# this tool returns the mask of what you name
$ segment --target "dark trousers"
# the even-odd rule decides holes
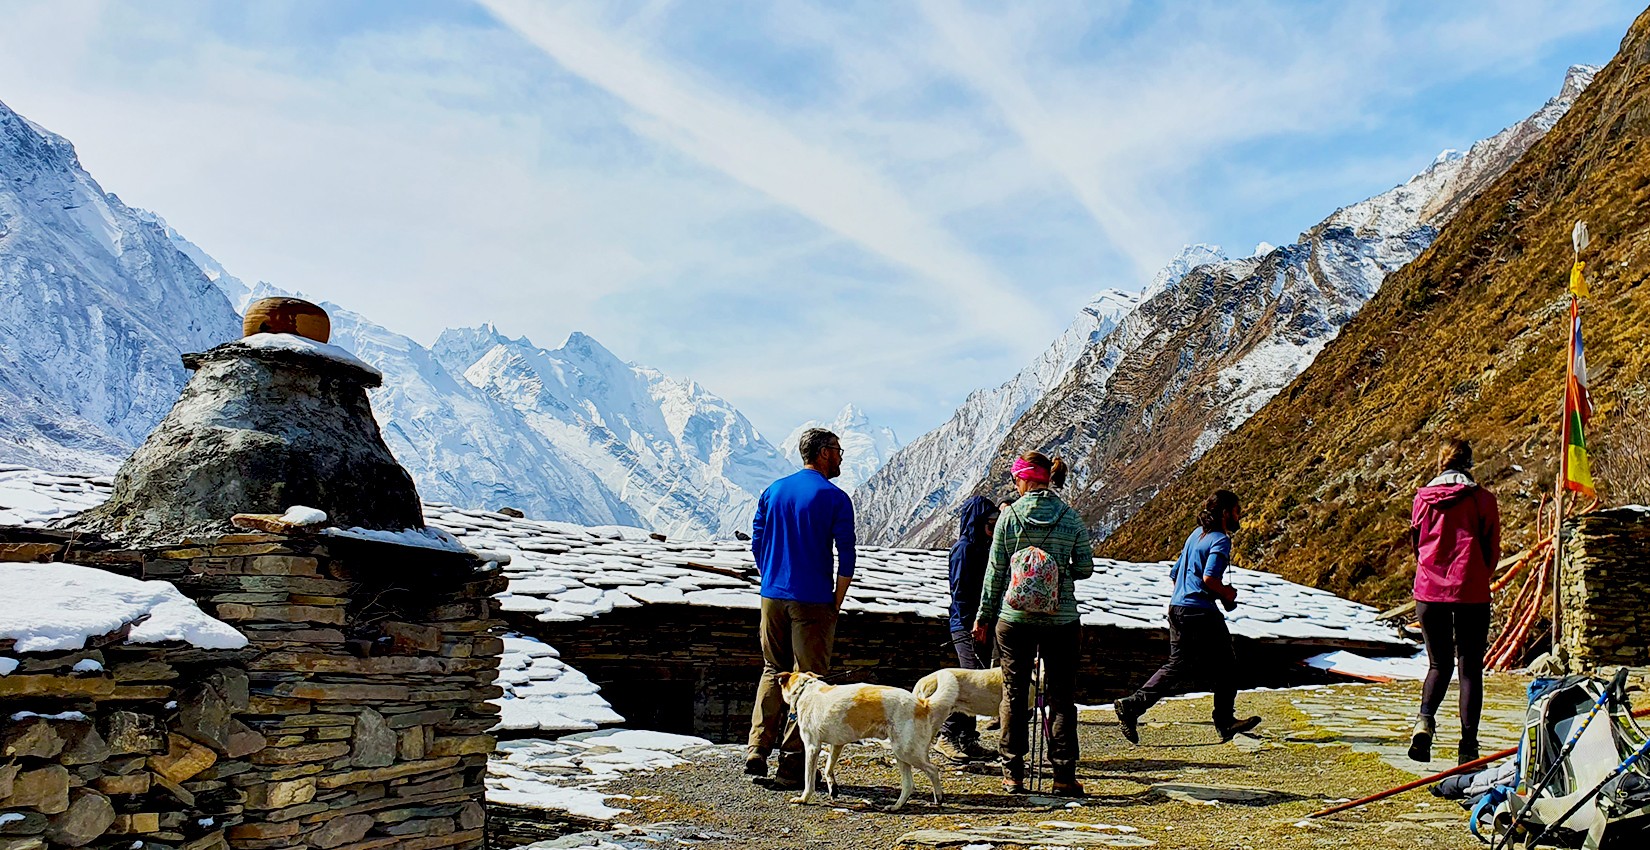
[[[950,637],[959,662],[959,667],[967,669],[984,669],[988,666],[985,659],[989,657],[989,650],[976,644],[970,631],[953,631]],[[951,741],[961,743],[977,739],[976,720],[972,714],[954,713],[949,716],[942,729],[942,735]]]
[[[1417,602],[1416,612],[1429,660],[1429,669],[1424,681],[1421,714],[1434,717],[1444,701],[1453,670],[1458,664],[1460,676],[1459,701],[1460,720],[1464,738],[1476,738],[1482,705],[1484,656],[1487,648],[1491,611],[1490,603]]]
[[[1080,624],[1042,625],[998,622],[995,635],[1004,681],[1004,692],[1000,715],[1002,725],[1000,751],[1004,759],[1005,772],[1022,770],[1029,743],[1030,697],[1038,654],[1043,662],[1042,697],[1050,712],[1051,724],[1048,752],[1056,782],[1074,781],[1078,756],[1077,713],[1074,697],[1081,636]]]
[[[1171,606],[1168,613],[1170,652],[1168,661],[1133,695],[1119,701],[1118,706],[1139,715],[1165,697],[1196,691],[1200,684],[1214,693],[1213,719],[1218,726],[1231,726],[1235,721],[1235,678],[1236,661],[1231,637],[1224,616],[1217,611],[1193,607]]]
[[[779,673],[797,670],[824,676],[828,672],[836,622],[836,611],[833,603],[813,604],[765,598],[761,599],[760,635],[765,667],[760,677],[747,745],[747,754],[765,758],[773,748],[786,719],[785,706],[777,678]],[[799,730],[793,723],[780,746],[782,754],[801,754],[803,747]]]

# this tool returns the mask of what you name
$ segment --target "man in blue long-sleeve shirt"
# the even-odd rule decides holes
[[[768,758],[786,716],[777,677],[780,672],[799,670],[824,675],[828,672],[837,614],[848,589],[855,565],[853,508],[849,496],[828,480],[839,476],[843,453],[838,436],[824,429],[808,429],[798,444],[806,468],[769,486],[759,498],[753,521],[752,548],[761,577],[761,639],[765,665],[757,691],[747,749],[746,774],[766,777]],[[774,786],[790,789],[803,787],[804,774],[801,734],[793,725],[783,740]],[[833,569],[833,542],[838,565]]]

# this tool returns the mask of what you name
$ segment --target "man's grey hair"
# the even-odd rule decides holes
[[[838,436],[829,430],[821,428],[810,428],[803,432],[800,438],[798,447],[799,453],[805,464],[812,464],[827,446],[834,442],[840,443]]]

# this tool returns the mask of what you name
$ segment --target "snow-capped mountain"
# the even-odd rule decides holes
[[[1453,212],[1507,169],[1555,124],[1598,69],[1578,65],[1569,71],[1560,94],[1530,117],[1461,153],[1448,151],[1404,185],[1337,211],[1290,244],[1261,255],[1201,264],[1167,284],[1154,283],[1144,301],[1112,333],[1085,352],[1065,378],[1022,417],[997,450],[992,475],[1003,477],[1013,456],[1027,446],[1063,456],[1072,466],[1071,498],[1100,537],[1110,533],[1182,469],[1251,416],[1293,380],[1376,292],[1387,276],[1421,255]]]
[[[0,460],[61,470],[110,471],[170,408],[186,375],[179,354],[204,349],[239,336],[240,318],[201,271],[172,247],[163,228],[103,190],[81,165],[70,142],[31,123],[0,102]]]
[[[574,332],[559,349],[542,349],[524,338],[510,339],[489,327],[445,331],[434,347],[435,356],[455,370],[468,359],[462,378],[490,398],[516,410],[529,431],[542,437],[603,482],[611,493],[640,518],[640,525],[676,536],[730,536],[735,530],[748,529],[757,494],[774,480],[795,470],[732,405],[693,381],[670,377],[656,370],[622,361],[588,335]]]
[[[516,507],[535,517],[594,525],[633,525],[693,537],[727,536],[748,524],[757,492],[792,468],[734,407],[697,384],[620,361],[582,333],[554,352],[504,337],[491,327],[448,331],[433,351],[350,310],[323,301],[332,318],[333,341],[382,370],[386,382],[371,395],[386,441],[428,500],[477,507]],[[240,336],[240,312],[257,296],[290,294],[265,283],[247,285],[153,213],[127,207],[102,189],[79,165],[72,145],[0,105],[0,303],[0,461],[63,470],[112,471],[168,411],[187,376],[179,357]]]
[[[833,482],[851,494],[874,474],[901,446],[892,428],[875,424],[853,404],[847,404],[832,422],[811,420],[795,428],[779,447],[788,462],[794,467],[802,465],[798,442],[803,432],[811,428],[825,428],[837,434],[844,450],[841,476]]]
[[[1057,339],[1038,358],[998,388],[974,391],[947,422],[900,449],[854,492],[858,538],[869,544],[892,545],[901,540],[925,539],[931,529],[949,535],[951,514],[981,485],[998,445],[1020,416],[1060,380],[1084,352],[1113,332],[1121,318],[1135,308],[1138,296],[1108,289],[1091,300]],[[1185,272],[1172,264],[1160,277]],[[1197,252],[1215,251],[1207,246],[1194,246]]]

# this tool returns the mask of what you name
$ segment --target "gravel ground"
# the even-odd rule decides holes
[[[1239,712],[1261,714],[1266,720],[1255,737],[1222,744],[1208,721],[1208,698],[1161,703],[1141,723],[1141,747],[1124,742],[1110,710],[1084,712],[1080,722],[1081,758],[1079,774],[1090,795],[1077,807],[1060,798],[1002,795],[994,768],[976,773],[953,766],[944,771],[945,803],[935,807],[923,778],[904,812],[883,811],[897,796],[898,772],[880,744],[856,745],[845,752],[838,798],[804,806],[788,803],[790,793],[758,787],[741,774],[742,754],[736,746],[705,752],[697,764],[628,777],[605,790],[633,798],[613,803],[631,809],[603,839],[618,846],[881,848],[899,846],[901,837],[922,829],[965,830],[1011,825],[1034,827],[1049,821],[1128,826],[1136,832],[1104,832],[1124,844],[1195,848],[1477,848],[1466,828],[1464,811],[1419,790],[1323,820],[1303,820],[1330,801],[1360,797],[1416,778],[1382,759],[1405,735],[1418,684],[1400,685],[1349,685],[1320,690],[1245,693],[1239,697]],[[1166,782],[1247,786],[1275,791],[1279,800],[1265,805],[1207,804],[1169,799],[1149,786]],[[1523,679],[1495,676],[1490,685],[1491,714],[1515,712],[1522,704]],[[1493,739],[1483,742],[1486,753],[1506,744]],[[988,842],[999,848],[1029,846],[999,840]],[[1442,769],[1453,762],[1436,760],[1425,769]]]

